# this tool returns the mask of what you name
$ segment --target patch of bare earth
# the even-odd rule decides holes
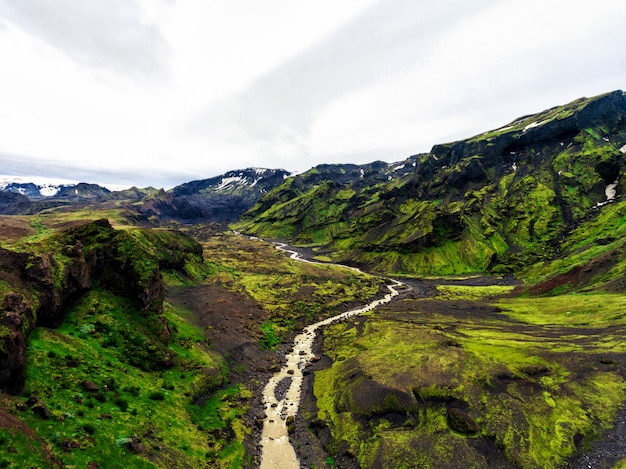
[[[48,450],[46,443],[39,437],[37,433],[16,416],[12,414],[7,410],[16,405],[12,399],[5,396],[0,401],[0,429],[6,430],[10,436],[15,436],[20,435],[26,438],[30,451],[43,455],[45,463],[49,464],[49,467],[62,467],[62,463],[58,461],[54,453]],[[9,441],[8,451],[11,452],[11,445]]]
[[[261,434],[263,405],[262,400],[262,389],[273,372],[278,370],[281,357],[279,353],[261,349],[259,345],[260,330],[259,326],[267,317],[261,306],[242,293],[228,290],[221,285],[208,285],[170,288],[168,292],[168,300],[172,305],[186,309],[190,314],[191,322],[202,329],[216,351],[227,359],[231,371],[230,384],[243,383],[252,393],[253,397],[250,403],[250,410],[246,418],[248,427],[252,429],[252,433],[246,437],[244,443],[247,453],[258,456],[259,452],[257,446]]]
[[[25,219],[17,216],[0,216],[0,241],[14,241],[32,235],[35,231]]]

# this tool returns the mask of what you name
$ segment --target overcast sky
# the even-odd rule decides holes
[[[430,149],[435,144],[465,138],[505,124],[515,118],[576,99],[626,88],[626,0],[315,0],[0,0],[0,174],[61,177],[83,181],[171,187],[181,182],[211,177],[229,170],[254,166],[303,171],[319,163],[363,163],[379,160],[393,162]]]

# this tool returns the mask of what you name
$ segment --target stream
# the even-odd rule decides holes
[[[404,284],[392,279],[393,284],[387,285],[389,292],[385,296],[362,307],[345,312],[308,326],[294,340],[292,351],[286,355],[283,367],[270,378],[263,391],[263,401],[265,416],[261,438],[261,469],[300,469],[300,464],[294,448],[289,438],[288,424],[294,421],[299,408],[304,369],[311,363],[313,356],[312,346],[319,328],[374,309],[378,306],[388,302],[399,293],[396,288]],[[277,248],[291,254],[290,258],[298,261],[324,265],[329,264],[315,262],[304,259],[298,252],[287,249],[285,244],[277,244]],[[350,269],[360,272],[356,267],[340,266]]]
[[[299,459],[290,439],[288,426],[294,421],[299,409],[303,377],[303,372],[313,359],[312,347],[319,328],[371,310],[390,301],[400,292],[396,289],[404,283],[390,279],[394,283],[387,285],[389,293],[382,298],[374,301],[360,308],[351,310],[329,318],[306,327],[303,332],[295,337],[292,351],[286,355],[286,361],[282,368],[270,378],[263,391],[263,403],[265,414],[261,438],[261,469],[300,469]],[[623,457],[626,446],[626,408],[623,408],[616,417],[615,426],[594,443],[590,451],[570,460],[566,467],[585,469],[591,468],[598,469],[610,468]],[[286,244],[277,244],[277,248],[290,254],[290,258],[297,261],[323,265],[329,264],[307,260],[298,252],[288,249]],[[340,266],[359,272],[359,269],[347,266]]]

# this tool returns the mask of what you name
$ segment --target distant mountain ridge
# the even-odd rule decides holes
[[[0,191],[17,193],[25,196],[32,200],[38,200],[47,197],[52,197],[59,193],[62,190],[66,188],[72,187],[75,185],[67,184],[52,184],[46,183],[40,184],[36,184],[32,182],[0,182]]]
[[[291,174],[281,169],[247,168],[239,170],[230,171],[222,175],[207,179],[192,181],[175,187],[168,191],[161,191],[149,200],[144,200],[138,209],[144,216],[164,218],[186,223],[215,222],[225,226],[238,220],[242,214],[252,207],[261,196],[284,182]]]
[[[135,188],[113,191],[96,184],[81,183],[73,184],[40,184],[22,181],[4,181],[0,186],[0,214],[32,214],[46,208],[77,204],[94,204],[119,206],[126,203],[124,208],[134,220],[154,224],[171,221],[185,223],[208,222],[217,222],[224,226],[239,219],[264,193],[283,183],[291,174],[283,169],[248,168],[231,171],[216,177],[188,182],[167,191],[153,188]]]

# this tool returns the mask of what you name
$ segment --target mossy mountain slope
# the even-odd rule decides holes
[[[501,128],[461,141],[434,146],[430,153],[413,156],[403,163],[383,166],[411,168],[398,178],[382,172],[359,172],[359,179],[337,178],[320,166],[290,179],[261,198],[236,227],[246,232],[269,238],[288,238],[291,242],[331,252],[333,259],[362,265],[382,271],[441,275],[486,272],[500,273],[515,272],[538,261],[554,259],[558,254],[561,242],[576,228],[593,220],[619,202],[626,188],[626,180],[620,177],[626,167],[626,98],[622,90],[591,98],[585,98],[529,116],[524,116]]]

